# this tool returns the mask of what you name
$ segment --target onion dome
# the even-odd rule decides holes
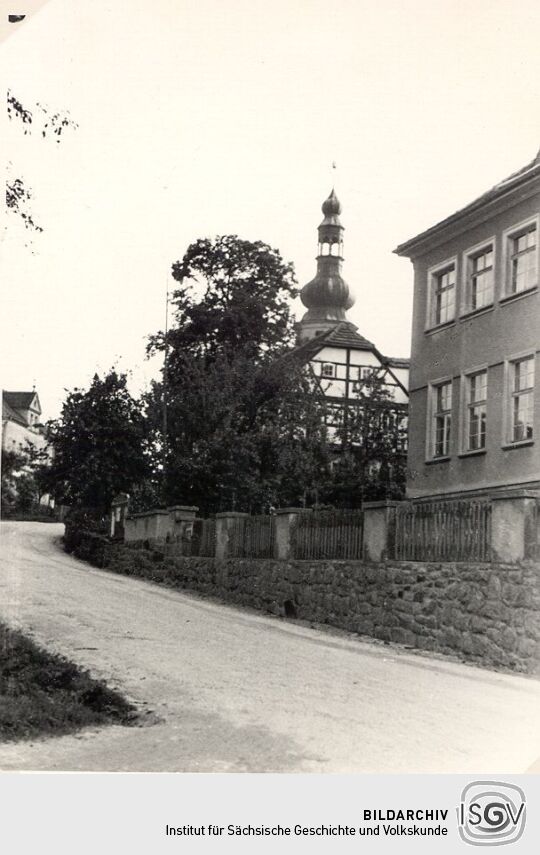
[[[337,216],[342,212],[341,204],[335,193],[334,187],[331,192],[327,199],[323,202],[322,207],[322,212],[326,218]]]
[[[318,271],[314,279],[304,286],[300,295],[303,304],[309,309],[327,310],[327,315],[338,320],[345,320],[344,312],[354,305],[355,299],[351,294],[347,283],[338,272],[328,271]]]

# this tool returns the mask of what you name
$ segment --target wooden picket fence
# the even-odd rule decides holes
[[[488,498],[463,500],[432,502],[400,503],[396,508],[395,522],[389,545],[389,556],[396,560],[441,561],[477,561],[484,562],[490,560],[491,522],[491,504]]]
[[[491,503],[489,499],[474,499],[432,502],[422,501],[396,503],[394,515],[390,522],[387,554],[390,560],[419,561],[470,561],[487,562],[491,560]],[[291,558],[302,560],[320,560],[331,559],[362,560],[364,517],[362,510],[336,509],[321,511],[309,511],[298,514],[292,523],[290,532]],[[274,558],[276,553],[276,518],[272,515],[239,516],[231,521],[229,532],[228,556],[238,558]],[[165,550],[186,555],[212,557],[216,554],[216,519],[195,519],[191,539],[165,546]],[[540,511],[539,507],[529,542],[530,557],[540,559]]]
[[[292,557],[302,560],[315,559],[361,559],[363,544],[363,514],[361,510],[330,510],[328,511],[315,511],[299,514],[292,526],[291,536]]]
[[[190,553],[192,556],[211,557],[215,557],[216,545],[216,520],[212,518],[206,519],[201,519],[197,518],[194,522]]]
[[[273,558],[275,549],[275,517],[270,515],[257,515],[259,516],[240,517],[233,520],[230,536],[229,547],[229,553],[230,557],[251,558]]]

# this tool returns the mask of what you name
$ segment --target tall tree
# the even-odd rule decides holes
[[[300,365],[291,359],[265,360],[258,364],[241,353],[234,356],[221,354],[210,363],[188,354],[182,358],[181,377],[177,378],[169,401],[167,461],[163,500],[165,504],[195,504],[204,514],[229,509],[260,512],[280,504],[297,504],[302,501],[306,489],[313,489],[324,476],[328,461],[323,413],[324,399]],[[156,436],[160,430],[161,389],[157,383],[147,400],[149,417],[153,417]]]
[[[113,369],[101,378],[96,374],[87,390],[75,389],[68,393],[59,419],[48,424],[48,438],[54,453],[47,484],[58,502],[72,506],[91,509],[98,516],[106,513],[115,494],[130,491],[145,481],[149,473],[148,443],[146,425],[140,404],[128,392],[126,375]]]
[[[173,293],[174,320],[166,338],[163,332],[151,338],[149,351],[167,350],[167,362],[162,384],[155,384],[147,403],[164,461],[164,502],[188,502],[208,512],[230,508],[259,510],[282,501],[298,501],[303,494],[303,483],[317,480],[325,459],[324,425],[313,416],[323,406],[317,390],[307,383],[302,367],[279,359],[295,341],[290,304],[297,291],[293,265],[285,263],[278,251],[259,241],[249,242],[231,234],[210,240],[201,239],[189,246],[182,260],[173,265],[173,277],[183,286]],[[166,404],[166,435],[161,420],[162,405]]]
[[[176,367],[177,356],[181,360],[187,353],[209,361],[223,354],[229,355],[241,352],[254,360],[283,351],[294,340],[294,330],[289,301],[297,295],[296,281],[292,265],[284,262],[278,251],[259,241],[249,242],[231,234],[210,239],[200,239],[189,246],[181,261],[175,262],[172,267],[173,278],[182,286],[172,294],[171,302],[174,312],[174,324],[169,331],[166,343],[164,332],[150,338],[150,349],[154,351],[169,348],[169,363],[173,374]]]

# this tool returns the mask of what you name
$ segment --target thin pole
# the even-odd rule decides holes
[[[162,389],[162,421],[163,443],[163,488],[166,484],[168,455],[168,365],[169,351],[168,328],[169,292],[169,277],[167,273],[166,278],[165,322],[165,340]]]

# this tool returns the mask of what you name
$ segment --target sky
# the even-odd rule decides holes
[[[540,143],[540,4],[535,0],[333,0],[123,0],[20,0],[9,12],[38,9],[17,25],[3,26],[0,59],[1,79],[30,110],[38,102],[69,113],[79,127],[67,131],[61,144],[37,134],[23,136],[20,123],[2,121],[3,156],[14,176],[20,175],[33,190],[32,212],[45,231],[31,235],[15,217],[3,214],[1,237],[1,384],[10,390],[38,389],[45,418],[57,417],[66,389],[88,385],[93,374],[115,365],[131,373],[131,390],[138,394],[159,370],[158,360],[145,360],[145,337],[163,327],[166,289],[171,265],[199,237],[229,234],[267,242],[294,263],[300,286],[314,277],[320,205],[335,183],[345,228],[344,276],[357,300],[348,317],[387,356],[410,355],[412,266],[392,253],[396,245],[436,223],[536,156]],[[293,306],[299,319],[304,311],[300,303]]]

